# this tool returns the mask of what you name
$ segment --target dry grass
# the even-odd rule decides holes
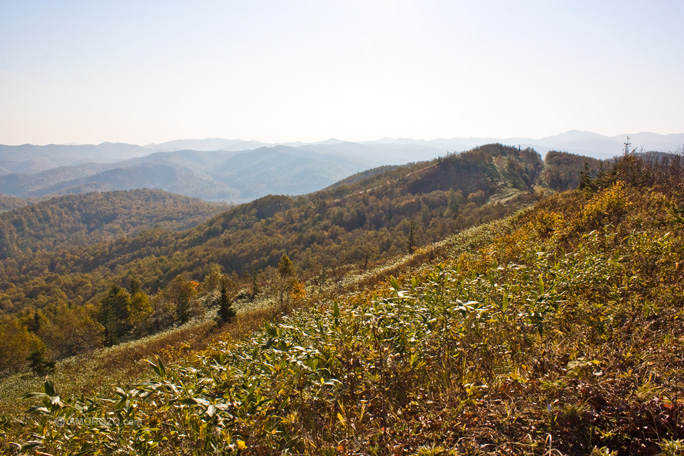
[[[74,397],[83,395],[92,396],[109,395],[114,387],[133,384],[151,375],[150,366],[144,361],[158,355],[166,362],[189,362],[198,353],[217,340],[239,339],[259,328],[267,321],[274,319],[277,313],[273,308],[246,311],[239,313],[235,322],[218,328],[212,320],[194,321],[178,328],[174,328],[142,339],[86,353],[58,362],[55,373],[49,376],[64,396]],[[20,417],[29,405],[21,399],[27,392],[40,390],[45,379],[27,373],[20,373],[0,379],[0,416],[11,419]]]

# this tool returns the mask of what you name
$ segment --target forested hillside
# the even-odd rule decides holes
[[[492,144],[467,153],[369,174],[367,178],[302,197],[271,196],[231,209],[209,221],[187,231],[175,232],[159,227],[113,241],[78,247],[18,253],[0,263],[0,306],[6,316],[0,324],[5,343],[0,358],[0,369],[22,369],[31,350],[46,350],[46,357],[57,358],[113,342],[106,335],[108,304],[120,307],[115,320],[117,341],[155,332],[202,312],[201,307],[188,305],[201,289],[194,285],[204,281],[216,270],[232,275],[236,288],[243,282],[251,289],[277,281],[276,267],[282,256],[287,253],[294,263],[301,279],[322,282],[331,278],[339,280],[350,266],[369,268],[379,261],[409,252],[465,228],[502,217],[534,201],[533,185],[543,166],[541,158],[533,151]],[[23,247],[18,239],[11,246]],[[138,293],[138,301],[129,302]]]
[[[63,166],[50,169],[35,173],[13,173],[0,176],[0,193],[19,197],[40,196],[45,196],[48,192],[42,192],[43,189],[57,187],[64,183],[79,179],[85,179],[90,176],[112,169],[116,165],[108,164],[87,163],[70,166]]]
[[[540,184],[546,187],[561,191],[578,188],[584,174],[586,178],[596,176],[601,172],[606,172],[609,166],[604,170],[602,162],[593,158],[575,155],[565,152],[549,151],[545,157],[544,169],[540,176]]]
[[[231,276],[231,289],[253,299],[259,290],[279,284],[281,299],[303,283],[324,283],[329,280],[341,281],[351,268],[369,269],[380,262],[412,251],[467,228],[500,218],[531,204],[551,189],[543,185],[545,173],[550,170],[567,170],[574,163],[585,187],[594,173],[604,176],[607,172],[595,170],[582,158],[546,167],[537,152],[496,144],[426,162],[368,172],[322,191],[300,197],[270,196],[231,209],[194,228],[178,232],[159,226],[111,241],[88,244],[114,230],[123,211],[124,192],[94,213],[68,205],[79,199],[62,199],[62,209],[25,208],[26,220],[10,226],[5,244],[14,251],[0,263],[0,333],[6,341],[0,351],[0,369],[9,372],[26,367],[31,352],[37,351],[54,360],[83,351],[151,334],[203,314],[215,299],[216,275],[223,272]],[[294,262],[294,269],[285,283],[277,268],[284,254]],[[61,219],[65,229],[50,237],[44,230],[59,226]],[[70,247],[68,238],[81,235],[83,246]],[[152,224],[156,214],[151,210],[142,224]],[[96,209],[102,196],[91,195]]]
[[[122,237],[135,235],[141,230],[155,226],[172,231],[188,229],[227,209],[228,205],[208,203],[200,200],[155,190],[134,190],[128,191],[93,193],[55,198],[24,207],[20,204],[14,204],[20,207],[0,215],[0,260],[28,253],[49,252],[62,249],[84,246],[98,242],[111,241]],[[7,198],[9,206],[15,199]]]
[[[0,145],[0,166],[4,169],[0,174],[18,173],[23,174],[33,174],[54,168],[77,165],[92,162],[100,162],[107,163],[145,155],[149,153],[149,149],[131,144],[105,142],[98,145],[59,145],[53,144],[42,146],[27,144],[15,146]]]
[[[0,213],[11,210],[23,207],[34,202],[38,202],[38,199],[32,199],[20,198],[4,195],[0,195]]]
[[[20,197],[41,197],[83,193],[97,191],[108,191],[151,188],[209,200],[236,202],[247,202],[272,193],[293,194],[305,194],[325,187],[351,174],[377,165],[379,157],[344,155],[333,150],[328,153],[321,153],[303,148],[276,146],[238,152],[221,150],[213,151],[182,150],[178,151],[151,153],[145,156],[111,163],[81,163],[49,168],[40,172],[31,172],[31,166],[26,172],[0,173],[0,193]],[[361,150],[369,153],[374,150],[369,146]],[[0,155],[0,168],[4,162]]]
[[[464,231],[442,243],[423,247],[395,268],[379,268],[397,275],[382,283],[367,283],[365,290],[323,297],[309,306],[286,314],[245,338],[219,340],[199,355],[175,366],[170,358],[151,360],[154,376],[143,382],[122,385],[106,398],[59,396],[60,386],[46,380],[43,391],[30,394],[32,422],[14,422],[5,443],[18,442],[17,449],[73,455],[80,451],[122,451],[134,454],[269,454],[286,452],[300,454],[562,454],[581,455],[682,454],[684,434],[684,349],[682,264],[684,247],[684,162],[680,156],[648,161],[628,153],[595,179],[583,175],[580,189],[544,197],[529,208],[507,218]],[[499,181],[519,165],[521,170],[511,187],[531,184],[527,177],[539,171],[531,155],[514,149],[492,148],[478,164],[470,163],[472,176],[485,182]],[[403,188],[426,188],[430,195],[446,182],[450,158],[411,169],[401,177]],[[288,199],[278,199],[247,213],[234,213],[231,221],[266,220],[292,210]],[[364,191],[338,195],[337,201],[391,194],[392,185],[379,177]],[[441,177],[421,183],[420,174]],[[506,166],[489,167],[498,160]]]

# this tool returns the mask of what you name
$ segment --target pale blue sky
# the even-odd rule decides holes
[[[181,138],[225,137],[277,142],[322,140],[332,137],[350,140],[370,140],[385,137],[543,137],[572,129],[589,130],[608,135],[639,132],[684,133],[684,1],[580,1],[433,1],[427,0],[245,1],[68,1],[0,0],[0,144],[93,143],[116,141],[143,144]]]

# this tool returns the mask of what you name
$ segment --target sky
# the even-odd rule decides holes
[[[684,14],[684,0],[641,0],[543,0],[539,1],[377,0],[104,1],[0,0],[0,145],[124,142],[142,145],[186,138],[228,138],[269,142],[318,141],[333,138],[356,141],[395,137],[422,139],[462,137],[545,137],[573,129],[592,131],[610,136],[647,131],[664,134],[684,132],[684,37],[680,29]]]

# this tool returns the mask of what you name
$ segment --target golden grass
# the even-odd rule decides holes
[[[166,362],[190,361],[195,355],[217,340],[230,338],[239,339],[259,328],[264,322],[272,320],[278,312],[271,308],[244,311],[238,314],[235,322],[219,327],[212,320],[194,321],[180,327],[171,329],[145,338],[83,354],[57,362],[56,372],[49,376],[62,395],[71,397],[83,395],[108,395],[115,386],[131,385],[140,381],[150,374],[150,367],[144,360],[158,355]],[[28,392],[41,390],[44,379],[25,372],[0,379],[0,417],[13,418],[20,418],[28,406],[21,398]]]

